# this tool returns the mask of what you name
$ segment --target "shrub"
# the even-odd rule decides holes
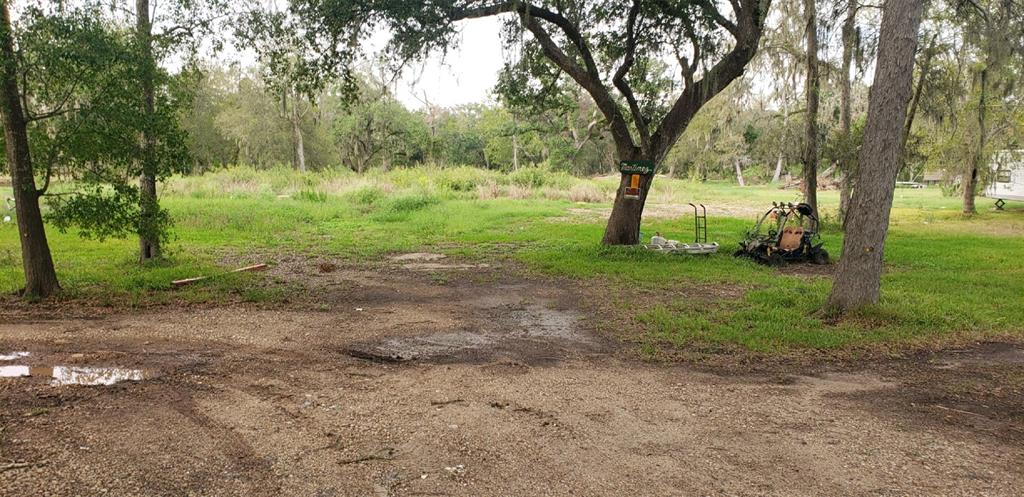
[[[440,190],[454,192],[471,192],[475,190],[480,186],[492,183],[496,183],[496,173],[487,170],[465,166],[460,166],[453,168],[447,168],[434,171],[430,175],[434,185]]]
[[[388,201],[384,210],[394,214],[404,214],[417,211],[439,203],[440,201],[436,196],[423,192],[415,192],[417,193],[408,194],[395,197]]]
[[[377,204],[385,195],[379,189],[371,186],[367,186],[352,192],[350,196],[351,199],[354,203],[367,206]]]
[[[494,199],[501,196],[501,190],[496,182],[490,182],[486,184],[477,185],[476,189],[478,199],[485,200]]]
[[[520,187],[536,189],[541,188],[546,186],[556,188],[567,189],[574,183],[574,179],[568,174],[564,172],[555,172],[542,165],[538,166],[524,167],[509,174],[509,178],[512,184]]]
[[[513,185],[524,188],[539,188],[545,186],[549,172],[537,167],[525,167],[510,173],[510,179]]]

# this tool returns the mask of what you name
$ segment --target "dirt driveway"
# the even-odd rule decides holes
[[[775,366],[717,371],[686,365],[645,364],[629,346],[595,332],[600,318],[589,310],[596,291],[563,282],[523,279],[513,270],[412,257],[372,270],[339,269],[316,259],[285,261],[267,280],[304,281],[304,295],[291,305],[271,309],[239,305],[214,308],[175,307],[42,319],[38,315],[0,311],[0,369],[32,375],[0,379],[0,495],[59,495],[361,496],[382,495],[1020,495],[1024,476],[1024,350],[1010,343],[979,344],[964,350],[859,365]]]

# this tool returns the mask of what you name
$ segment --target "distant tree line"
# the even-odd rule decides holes
[[[613,171],[617,163],[606,130],[589,100],[581,96],[570,112],[530,114],[501,104],[475,104],[444,108],[425,102],[420,110],[410,110],[397,100],[391,87],[367,73],[359,74],[357,98],[346,101],[339,96],[340,90],[333,87],[290,104],[301,109],[296,124],[286,108],[285,97],[266,84],[259,69],[209,67],[194,75],[193,103],[181,117],[182,128],[188,132],[192,173],[237,164],[265,167],[287,164],[299,169],[347,168],[360,173],[374,167],[384,169],[428,163],[471,166],[506,171],[539,164],[578,175],[604,174]],[[296,158],[301,156],[305,158],[301,166]]]

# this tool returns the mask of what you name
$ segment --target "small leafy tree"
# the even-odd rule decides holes
[[[160,208],[157,193],[157,183],[171,170],[182,167],[183,163],[169,162],[159,149],[168,132],[173,132],[174,121],[168,121],[163,117],[175,110],[161,94],[166,92],[166,73],[159,64],[173,53],[188,59],[196,53],[202,36],[213,34],[218,21],[224,18],[227,5],[223,0],[173,0],[161,3],[158,9],[156,1],[134,0],[134,9],[124,8],[119,0],[98,1],[101,5],[108,2],[115,12],[120,8],[128,12],[133,25],[134,45],[136,60],[136,74],[132,81],[137,89],[136,105],[144,120],[139,137],[141,144],[139,186],[140,225],[138,230],[139,242],[139,257],[142,262],[161,257],[161,236],[167,215]],[[209,37],[215,47],[219,43],[219,37]]]
[[[180,96],[169,79],[164,91],[154,95],[157,112],[147,113],[139,103],[138,94],[131,83],[138,81],[140,64],[133,33],[105,16],[103,9],[88,4],[73,8],[57,5],[32,4],[22,10],[17,25],[12,25],[4,2],[3,41],[5,144],[14,181],[23,249],[22,256],[26,279],[25,295],[46,298],[59,288],[44,230],[39,200],[45,198],[50,206],[47,219],[63,231],[77,225],[84,236],[99,238],[132,234],[158,239],[166,236],[169,216],[157,207],[144,216],[139,187],[133,184],[140,176],[145,159],[161,164],[176,164],[185,162],[186,150],[174,111]],[[58,175],[73,181],[56,186],[51,179]],[[146,142],[139,139],[145,131],[152,139]]]
[[[332,135],[343,164],[354,171],[362,172],[373,166],[389,167],[393,165],[406,165],[423,157],[423,146],[428,132],[424,121],[404,108],[393,96],[382,81],[366,78],[360,82],[360,96],[354,101],[337,103],[340,108],[332,125]]]
[[[983,184],[983,176],[987,171],[986,165],[991,155],[993,132],[993,110],[1000,110],[998,94],[1009,95],[1020,79],[1019,70],[1012,64],[1024,56],[1024,27],[1021,19],[1024,14],[1024,4],[1010,0],[980,0],[976,1],[956,0],[963,22],[964,40],[979,54],[971,71],[973,78],[970,95],[974,101],[975,135],[971,157],[962,178],[963,199],[962,212],[969,215],[976,212],[975,197],[979,184]]]
[[[77,225],[82,236],[101,238],[136,234],[156,246],[168,236],[171,216],[156,203],[155,189],[147,189],[145,180],[136,186],[137,179],[152,174],[154,179],[187,164],[188,154],[184,134],[179,125],[177,110],[188,96],[167,73],[154,67],[146,67],[146,76],[163,91],[153,91],[143,103],[133,82],[141,82],[140,68],[148,58],[139,52],[135,34],[104,18],[97,9],[86,8],[76,11],[37,12],[39,20],[23,39],[28,67],[46,67],[45,71],[27,77],[27,90],[37,101],[61,109],[61,113],[35,129],[33,141],[46,168],[45,185],[58,165],[73,183],[48,197],[49,220],[62,231]]]

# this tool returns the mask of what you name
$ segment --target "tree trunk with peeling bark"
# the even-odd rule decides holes
[[[159,234],[159,207],[157,195],[157,172],[159,166],[155,148],[155,138],[147,126],[141,134],[142,146],[141,172],[139,181],[140,191],[140,214],[141,224],[139,233],[140,262],[160,258],[161,252]],[[140,69],[141,95],[143,103],[143,111],[148,118],[155,114],[155,71],[156,67],[152,51],[152,25],[150,17],[150,0],[136,0],[136,39],[140,53]]]
[[[304,139],[301,127],[301,117],[298,111],[298,103],[296,96],[291,103],[290,121],[292,129],[295,161],[295,168],[301,172],[306,172],[306,164],[304,144]]]
[[[858,7],[857,0],[848,0],[846,17],[841,31],[843,48],[840,81],[840,96],[841,134],[846,147],[852,146],[851,120],[852,107],[851,98],[851,81],[850,73],[856,41],[856,16]],[[839,216],[841,225],[845,228],[845,221],[855,178],[856,161],[852,154],[852,150],[845,150],[839,162],[841,170]]]
[[[818,158],[818,128],[817,124],[820,84],[818,65],[817,18],[815,0],[804,0],[804,6],[806,21],[806,79],[805,83],[806,101],[805,147],[803,158],[804,200],[817,213],[817,180]]]
[[[7,161],[10,168],[20,242],[23,268],[26,284],[22,295],[29,298],[45,298],[57,293],[60,289],[45,231],[39,203],[40,193],[36,186],[28,140],[28,121],[21,103],[21,94],[18,85],[18,69],[13,40],[10,14],[7,0],[0,0],[2,15],[0,23],[0,110],[3,120]]]
[[[836,315],[877,303],[879,299],[884,250],[898,169],[903,156],[902,131],[912,90],[911,86],[918,31],[923,7],[923,0],[887,0],[883,11],[874,83],[870,92],[869,108],[864,140],[859,157],[859,176],[847,219],[847,233],[832,290],[824,307],[825,314]]]
[[[970,215],[977,213],[975,199],[978,181],[978,175],[984,159],[984,152],[987,142],[986,115],[985,110],[987,104],[988,68],[983,66],[979,76],[979,91],[977,117],[979,131],[975,149],[972,155],[962,183],[963,189],[963,200],[962,213]]]

